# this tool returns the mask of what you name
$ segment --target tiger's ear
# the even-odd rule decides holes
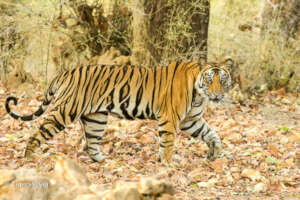
[[[232,72],[234,63],[232,59],[230,58],[226,58],[223,63],[223,67],[225,67],[225,69],[226,69],[230,72]]]

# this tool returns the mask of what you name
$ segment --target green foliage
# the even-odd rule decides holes
[[[273,157],[268,156],[265,160],[266,160],[267,163],[274,164],[278,164],[277,160]]]
[[[284,126],[283,126],[279,129],[284,133],[288,133],[290,130],[288,127]]]
[[[276,166],[280,168],[281,168],[285,167],[281,164],[283,163],[281,163],[275,158],[271,156],[269,156],[265,159],[266,163],[275,165]]]
[[[259,158],[263,155],[262,154],[261,152],[257,152],[253,154],[253,157],[258,158]]]
[[[188,142],[189,144],[193,144],[198,142],[193,138],[191,138]]]
[[[10,140],[13,141],[17,141],[17,138],[9,134],[6,134],[5,137]]]

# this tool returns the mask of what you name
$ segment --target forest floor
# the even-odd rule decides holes
[[[176,154],[173,159],[177,162],[178,168],[167,168],[158,162],[157,125],[155,121],[129,121],[110,118],[103,141],[102,150],[107,155],[107,159],[100,163],[92,162],[88,156],[83,150],[84,143],[81,139],[82,131],[78,122],[67,127],[62,133],[42,147],[42,152],[34,162],[24,161],[23,155],[28,137],[35,131],[42,120],[38,119],[33,122],[23,122],[12,119],[6,112],[4,106],[5,98],[11,94],[0,84],[0,168],[13,169],[21,167],[36,168],[43,173],[53,170],[56,156],[66,156],[75,160],[81,167],[85,169],[91,182],[101,184],[113,184],[120,180],[133,181],[137,180],[141,177],[150,176],[169,180],[174,186],[176,191],[175,198],[184,200],[219,199],[300,199],[300,100],[293,95],[280,91],[268,92],[253,101],[246,101],[244,105],[225,103],[211,109],[204,115],[208,122],[219,134],[223,142],[223,156],[213,162],[206,161],[207,147],[203,142],[192,139],[181,132],[177,134],[176,143]],[[22,114],[29,114],[38,108],[42,94],[42,89],[38,87],[34,96],[30,99],[24,95],[19,96],[19,105],[13,107],[13,111]]]

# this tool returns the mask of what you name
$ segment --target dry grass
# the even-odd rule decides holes
[[[43,83],[50,79],[60,70],[69,69],[84,63],[91,58],[93,53],[89,47],[95,39],[90,37],[87,33],[90,29],[90,25],[84,24],[83,20],[79,18],[78,14],[71,5],[72,1],[50,0],[39,1],[37,0],[29,0],[23,3],[18,2],[14,0],[0,0],[0,7],[5,7],[4,10],[11,12],[11,17],[6,13],[0,13],[0,28],[1,26],[0,38],[6,41],[2,50],[0,60],[1,66],[4,66],[6,62],[10,67],[8,71],[11,71],[15,66],[15,58],[24,60],[24,69],[32,74],[36,77],[45,77],[38,79]],[[124,30],[125,23],[121,20],[120,16],[111,19],[109,26],[112,28],[103,34],[99,31],[95,34],[97,38],[97,42],[101,43],[103,50],[108,49],[112,46],[117,46],[116,41],[119,41],[120,50],[126,51],[128,48],[128,43],[127,38],[123,39],[125,31],[116,30],[116,26],[120,25]],[[9,37],[10,30],[13,30],[17,37]],[[77,1],[79,6],[81,2],[85,3],[85,1]],[[59,18],[61,12],[63,19]],[[63,1],[65,6],[60,6]],[[13,48],[6,48],[10,45]],[[87,4],[96,6],[96,4]]]
[[[295,90],[300,91],[300,67],[300,49],[299,47],[300,41],[293,40],[287,41],[280,35],[279,21],[275,20],[269,24],[264,39],[261,38],[261,30],[262,20],[261,16],[263,9],[263,1],[257,0],[246,1],[242,0],[229,1],[213,0],[211,3],[211,17],[209,33],[209,59],[213,59],[225,56],[231,56],[234,60],[238,62],[242,72],[244,85],[248,88],[244,89],[252,88],[261,89],[265,88],[274,89],[289,82],[286,88],[293,92]],[[251,27],[251,30],[242,30],[244,25]],[[293,76],[289,79],[290,72],[295,72]]]
[[[188,60],[195,59],[197,62],[200,55],[200,46],[196,43],[200,43],[202,42],[196,41],[197,35],[194,31],[192,25],[193,21],[192,17],[196,17],[196,13],[205,12],[206,6],[203,0],[192,0],[188,1],[180,0],[175,1],[171,0],[167,0],[160,9],[156,10],[156,12],[151,13],[154,17],[157,13],[160,16],[164,16],[163,20],[159,21],[156,25],[154,22],[152,29],[156,29],[149,34],[148,35],[148,43],[150,43],[150,46],[154,48],[154,58],[154,63],[160,65],[167,65],[172,62],[177,61]]]
[[[53,30],[51,30],[51,26],[54,20],[55,15],[57,14],[55,5],[51,0],[41,1],[29,1],[25,4],[17,3],[13,1],[5,1],[0,1],[0,5],[7,5],[7,10],[11,9],[12,16],[2,15],[1,18],[7,20],[1,20],[1,26],[6,30],[12,30],[17,35],[17,39],[7,37],[1,33],[0,37],[6,39],[12,46],[12,48],[8,49],[2,55],[1,61],[13,65],[16,58],[24,60],[24,67],[27,71],[32,72],[34,76],[38,76],[48,71],[47,69],[55,68],[53,66],[49,66],[50,55],[49,54],[51,42],[54,39]]]
[[[273,89],[283,86],[292,91],[300,91],[300,41],[294,40],[287,41],[278,34],[273,33],[280,33],[278,21],[274,20],[267,29],[264,40],[261,37],[261,15],[264,3],[260,0],[243,1],[245,0],[231,0],[227,1],[219,0],[211,0],[211,6],[208,48],[209,60],[221,59],[222,57],[231,56],[239,65],[241,69],[245,89],[253,88],[260,89],[268,88]],[[9,63],[16,58],[24,60],[24,66],[25,70],[33,73],[33,76],[46,77],[51,78],[57,67],[52,61],[52,49],[64,40],[76,39],[85,46],[88,41],[84,38],[74,38],[66,29],[58,28],[53,30],[53,24],[57,23],[57,17],[59,14],[59,0],[47,0],[43,1],[29,0],[22,4],[18,3],[13,0],[8,1],[4,0],[0,0],[0,6],[5,6],[10,9],[13,9],[13,15],[9,16],[2,12],[0,15],[1,19],[0,24],[1,28],[0,37],[6,41],[2,43],[0,61],[1,72],[6,71],[2,69],[6,63]],[[188,56],[198,52],[193,52],[195,48],[191,45],[189,49],[181,45],[184,37],[190,44],[193,42],[189,41],[193,36],[190,32],[191,27],[187,22],[190,11],[196,8],[200,0],[193,0],[195,8],[187,9],[181,9],[178,7],[171,12],[170,23],[164,36],[167,40],[167,44],[161,46],[158,44],[152,44],[158,49],[163,50],[162,59],[159,64],[167,64],[175,60],[187,60]],[[87,51],[79,51],[72,45],[67,47],[71,54],[64,65],[75,66],[82,62],[83,59],[89,59],[91,54]],[[131,39],[130,31],[124,31],[118,36],[120,40],[125,41],[125,45],[123,49],[129,48]],[[118,45],[108,41],[103,37],[106,46],[115,46]],[[11,30],[15,31],[16,37],[12,37]],[[295,72],[290,79],[291,72]],[[12,45],[12,48],[7,48],[8,45]],[[242,31],[244,25],[246,29]],[[251,30],[247,29],[249,26]]]

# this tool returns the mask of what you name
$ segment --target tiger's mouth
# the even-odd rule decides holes
[[[207,94],[207,96],[210,102],[217,103],[219,103],[223,100],[224,96],[223,94]]]
[[[213,98],[209,98],[210,101],[214,103],[220,103],[222,100],[223,99]]]

